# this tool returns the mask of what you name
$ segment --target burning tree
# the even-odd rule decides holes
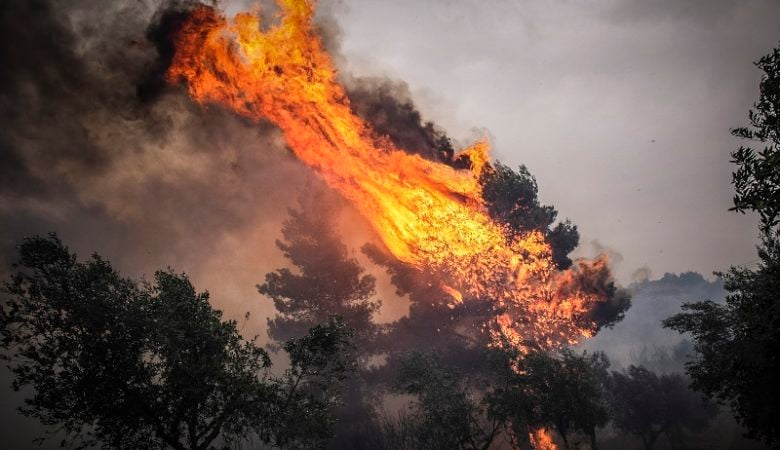
[[[485,369],[485,347],[509,346],[523,353],[555,349],[595,334],[599,328],[620,319],[629,299],[614,286],[605,255],[593,260],[570,261],[568,254],[578,243],[577,229],[567,221],[556,223],[556,210],[538,203],[535,181],[523,167],[517,172],[499,164],[490,164],[488,143],[483,141],[456,153],[445,136],[402,107],[394,117],[407,118],[413,129],[400,129],[382,122],[374,125],[355,113],[360,112],[369,120],[378,116],[369,104],[357,102],[354,109],[331,60],[311,24],[315,6],[307,0],[279,0],[280,22],[263,29],[257,13],[242,13],[229,20],[214,8],[199,6],[172,32],[174,54],[166,76],[171,83],[183,83],[196,103],[221,105],[253,121],[269,121],[279,127],[294,156],[317,172],[329,187],[340,193],[370,223],[380,242],[364,249],[374,261],[387,267],[399,292],[411,295],[411,314],[393,325],[386,340],[377,344],[389,354],[386,368],[397,369],[398,349],[422,345],[445,350],[444,360],[472,361],[459,366],[478,371]],[[328,305],[308,305],[310,295],[289,289],[303,279],[279,270],[260,289],[273,297],[282,315],[271,323],[273,334],[292,327],[293,322],[321,317]],[[343,291],[344,298],[325,301],[336,310],[361,297]],[[296,266],[305,261],[288,242],[281,246]],[[358,282],[361,274],[350,271],[346,279]],[[370,315],[366,298],[360,309]],[[312,287],[322,283],[310,277]]]
[[[605,258],[576,262],[569,270],[558,270],[568,262],[553,251],[546,232],[535,228],[508,232],[506,225],[493,219],[485,206],[482,173],[491,170],[486,142],[480,142],[452,157],[458,164],[448,165],[405,152],[352,112],[347,95],[337,79],[337,72],[312,28],[313,4],[303,0],[280,0],[281,21],[263,32],[257,14],[243,13],[229,21],[211,7],[197,6],[174,34],[175,53],[167,74],[169,82],[184,82],[192,98],[202,104],[217,103],[255,121],[269,120],[278,126],[295,156],[315,170],[329,186],[339,192],[371,224],[383,247],[396,261],[420,271],[435,274],[435,287],[448,295],[454,305],[474,298],[489,305],[482,330],[496,346],[501,341],[520,347],[537,346],[550,349],[594,334],[600,325],[593,312],[615,295]],[[563,223],[557,235],[571,234],[572,228]],[[563,247],[571,246],[571,240],[559,244]]]

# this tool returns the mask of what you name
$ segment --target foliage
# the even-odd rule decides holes
[[[47,238],[37,237],[25,240],[20,247],[19,271],[5,285],[9,298],[0,315],[3,355],[11,361],[16,391],[28,385],[35,390],[21,411],[66,435],[62,445],[97,446],[104,448],[145,449],[152,448],[205,449],[220,441],[227,448],[251,433],[266,443],[289,443],[294,446],[311,446],[331,434],[325,412],[337,402],[336,387],[348,369],[342,362],[350,332],[338,319],[314,329],[306,339],[292,341],[285,346],[291,357],[291,367],[284,378],[274,378],[269,372],[271,362],[266,352],[252,341],[243,340],[234,321],[223,320],[221,312],[210,307],[208,293],[197,293],[187,277],[170,271],[157,271],[153,283],[139,283],[123,277],[106,261],[96,255],[84,263],[78,261],[54,234]],[[300,429],[291,429],[283,419],[294,414]]]
[[[273,320],[269,319],[269,336],[276,341],[302,336],[308,328],[325,321],[332,315],[341,316],[346,324],[355,330],[356,347],[362,352],[367,350],[379,330],[372,320],[374,314],[380,308],[380,302],[371,299],[375,293],[375,277],[364,273],[364,269],[355,258],[349,257],[346,246],[342,242],[337,233],[334,214],[338,209],[333,200],[322,194],[306,199],[301,198],[301,210],[289,210],[290,218],[284,222],[282,230],[283,241],[277,241],[277,245],[297,271],[283,267],[265,275],[265,283],[258,286],[259,292],[271,298],[278,313]]]
[[[268,334],[273,340],[271,347],[276,349],[281,341],[302,336],[307,329],[337,314],[354,332],[354,351],[348,354],[353,358],[352,364],[356,370],[344,386],[342,405],[336,410],[335,439],[330,442],[330,448],[344,448],[354,441],[363,440],[362,433],[373,426],[374,411],[371,402],[375,393],[369,390],[364,376],[369,357],[376,352],[376,341],[382,329],[373,322],[373,317],[381,303],[373,299],[375,292],[375,278],[364,273],[364,269],[357,260],[349,255],[346,247],[339,237],[335,221],[340,207],[332,193],[321,191],[300,199],[300,210],[290,210],[290,218],[284,222],[282,229],[283,240],[276,243],[294,268],[281,268],[266,275],[264,284],[258,286],[259,292],[271,298],[277,310],[276,317],[268,321]]]
[[[400,448],[453,449],[488,449],[498,441],[500,436],[510,439],[515,447],[527,446],[529,432],[541,428],[554,428],[562,437],[567,449],[571,433],[578,432],[587,435],[595,447],[596,428],[603,427],[609,419],[603,387],[608,362],[602,354],[579,354],[566,350],[555,355],[543,354],[519,355],[515,350],[490,350],[493,369],[490,374],[471,379],[447,366],[436,356],[414,352],[405,355],[395,385],[397,391],[416,396],[410,413],[401,415],[394,421],[387,421],[384,426],[385,434]]]
[[[758,152],[742,146],[732,155],[738,167],[732,176],[736,192],[733,210],[744,212],[750,210],[760,213],[762,240],[758,253],[760,262],[756,268],[732,267],[726,274],[719,274],[729,294],[724,305],[708,301],[682,305],[684,311],[664,321],[664,326],[692,335],[698,356],[686,366],[694,387],[708,395],[730,405],[738,421],[747,429],[748,435],[780,448],[780,387],[776,381],[780,366],[777,356],[780,352],[780,246],[777,227],[780,212],[780,47],[759,60],[757,66],[764,71],[760,85],[760,98],[749,114],[751,128],[742,127],[732,131],[735,136],[764,143],[764,149]]]
[[[288,386],[277,417],[280,428],[276,443],[285,447],[319,447],[330,438],[335,419],[333,413],[336,406],[340,406],[339,396],[341,387],[340,385],[355,368],[354,347],[351,342],[353,331],[345,325],[341,318],[330,318],[326,324],[314,326],[304,337],[290,339],[283,345],[290,359],[290,367],[284,374],[282,385]]]
[[[527,374],[527,383],[532,387],[536,420],[543,425],[553,427],[561,436],[564,441],[565,447],[569,447],[568,436],[571,431],[580,432],[590,437],[593,449],[596,442],[596,429],[605,426],[609,419],[607,407],[604,397],[602,382],[609,363],[604,354],[600,353],[588,354],[577,354],[570,350],[564,350],[556,357],[541,353],[531,354],[524,360],[523,367]]]
[[[739,422],[747,428],[749,436],[762,439],[771,444],[780,445],[780,425],[777,420],[780,409],[780,387],[777,383],[777,375],[780,371],[780,361],[776,358],[780,351],[780,309],[777,294],[780,290],[780,241],[767,237],[759,251],[760,263],[756,270],[733,266],[730,271],[722,275],[724,286],[729,293],[724,304],[707,301],[682,305],[684,311],[664,321],[664,325],[673,329],[691,334],[697,354],[695,359],[686,365],[693,387],[716,399],[730,405]]]
[[[733,174],[732,179],[736,192],[732,209],[743,213],[749,210],[759,212],[762,229],[766,231],[776,227],[780,218],[780,48],[775,48],[755,64],[764,72],[760,85],[760,93],[759,100],[749,112],[750,128],[742,127],[732,130],[732,134],[738,137],[764,143],[764,148],[758,152],[747,146],[742,146],[732,154],[733,162],[739,166]]]
[[[613,372],[610,381],[610,400],[614,417],[614,423],[617,428],[639,437],[647,450],[652,449],[660,436],[665,434],[669,436],[674,448],[681,444],[685,433],[702,431],[718,411],[716,407],[688,389],[686,380],[680,374],[670,374],[658,375],[642,367],[631,366],[624,372]]]
[[[526,167],[521,165],[516,172],[509,167],[498,162],[491,167],[486,167],[481,176],[481,182],[483,186],[483,196],[490,214],[493,219],[507,226],[510,237],[533,230],[538,230],[544,233],[553,250],[553,258],[559,269],[565,269],[571,266],[572,262],[567,255],[579,244],[579,234],[576,226],[568,220],[562,221],[551,227],[555,221],[558,213],[553,206],[540,204],[537,196],[538,188],[536,180]]]
[[[458,449],[488,449],[503,428],[503,419],[487,416],[487,403],[472,392],[462,378],[450,369],[444,367],[439,359],[432,355],[416,352],[410,352],[402,360],[395,384],[395,389],[402,393],[414,395],[416,399],[412,404],[411,414],[401,414],[396,422],[389,421],[384,425],[385,432],[393,437],[391,441],[392,448],[441,450]]]

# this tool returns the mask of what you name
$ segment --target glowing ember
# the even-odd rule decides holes
[[[559,272],[551,259],[551,249],[541,233],[534,231],[509,241],[503,228],[491,220],[483,208],[479,173],[488,160],[488,144],[480,141],[466,151],[472,164],[471,170],[459,170],[406,153],[374,133],[369,124],[353,114],[343,88],[337,83],[335,67],[312,29],[313,4],[304,0],[280,0],[281,22],[263,32],[256,13],[239,13],[231,22],[209,7],[200,7],[194,11],[176,36],[176,52],[167,76],[170,82],[186,82],[191,97],[201,104],[217,103],[256,121],[267,119],[279,126],[295,156],[318,172],[330,186],[344,195],[370,223],[387,248],[399,261],[442,274],[443,288],[458,304],[463,297],[491,299],[500,313],[490,331],[497,341],[502,336],[523,350],[531,343],[547,349],[591,335],[597,326],[585,316],[604,297],[580,287],[581,273],[605,267],[605,259],[580,263],[571,271]]]

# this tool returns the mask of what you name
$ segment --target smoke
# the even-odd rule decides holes
[[[370,123],[378,134],[388,137],[397,147],[431,160],[447,163],[452,163],[454,152],[453,144],[448,136],[432,122],[423,120],[422,115],[413,103],[408,86],[403,82],[377,77],[355,77],[348,75],[342,77],[354,112]]]
[[[163,76],[173,52],[168,37],[194,1],[121,1],[108,4],[95,0],[60,2],[45,0],[11,0],[0,4],[0,134],[0,275],[5,277],[16,257],[15,246],[22,237],[55,231],[82,256],[97,250],[130,276],[138,276],[166,266],[189,272],[197,286],[215,289],[213,300],[231,316],[241,317],[246,309],[255,313],[258,325],[270,312],[270,303],[260,302],[253,286],[265,273],[285,263],[273,244],[287,209],[302,191],[324,189],[316,176],[291,157],[277,130],[269,124],[254,124],[216,107],[204,109],[194,104],[182,90],[165,85]],[[358,112],[381,123],[381,132],[394,136],[406,133],[404,145],[433,157],[436,140],[447,140],[432,124],[423,122],[402,84],[384,80],[352,79],[349,92]],[[338,55],[340,32],[330,9],[320,7],[316,23],[327,47]]]
[[[0,9],[0,93],[0,116],[4,126],[0,132],[0,255],[5,270],[14,257],[14,245],[22,236],[56,230],[81,253],[99,250],[133,275],[169,265],[197,273],[218,270],[217,258],[246,244],[237,244],[260,229],[275,234],[285,210],[277,205],[289,203],[299,190],[312,185],[310,174],[289,155],[276,130],[268,124],[253,125],[217,108],[205,110],[196,106],[181,91],[164,86],[161,77],[170,54],[164,39],[168,28],[175,25],[177,13],[187,6],[181,3],[112,2],[110,6],[90,0],[63,3],[37,0],[4,2]],[[251,248],[260,255],[272,247],[272,242]]]
[[[656,280],[646,279],[634,283],[628,288],[632,296],[632,306],[625,314],[624,319],[612,328],[603,330],[595,337],[583,343],[582,347],[592,351],[604,350],[615,368],[624,368],[630,365],[642,365],[658,372],[684,372],[684,363],[695,353],[686,336],[662,327],[661,321],[679,312],[682,303],[700,301],[706,299],[722,303],[726,295],[720,280],[709,281],[695,271],[678,275],[668,273]],[[649,276],[648,272],[640,270],[642,276]]]
[[[299,192],[323,189],[322,184],[291,156],[276,130],[271,125],[250,123],[215,107],[205,110],[193,104],[184,92],[165,86],[162,77],[172,48],[166,47],[166,34],[176,23],[178,15],[188,7],[188,2],[75,0],[67,2],[40,0],[11,0],[0,3],[0,145],[0,276],[6,277],[16,257],[16,244],[25,236],[56,231],[81,257],[97,250],[130,277],[140,276],[168,266],[188,273],[200,289],[211,288],[216,307],[226,310],[228,318],[240,318],[246,310],[253,314],[243,331],[248,334],[261,334],[273,306],[259,298],[254,286],[264,273],[285,263],[273,244],[287,209]],[[0,412],[5,436],[13,436],[8,447],[25,449],[40,429],[14,412],[21,397],[4,393]],[[0,373],[0,382],[8,387],[7,373]]]

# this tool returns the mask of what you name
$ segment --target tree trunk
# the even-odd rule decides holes
[[[564,448],[567,450],[569,450],[570,449],[568,440],[566,434],[564,433],[558,432],[560,433],[564,444]]]
[[[653,447],[656,440],[658,436],[658,434],[652,434],[648,437],[647,437],[643,435],[642,438],[643,445],[645,449],[646,450],[652,450]]]
[[[596,432],[594,428],[589,434],[590,440],[590,446],[591,450],[598,450],[597,445]]]

